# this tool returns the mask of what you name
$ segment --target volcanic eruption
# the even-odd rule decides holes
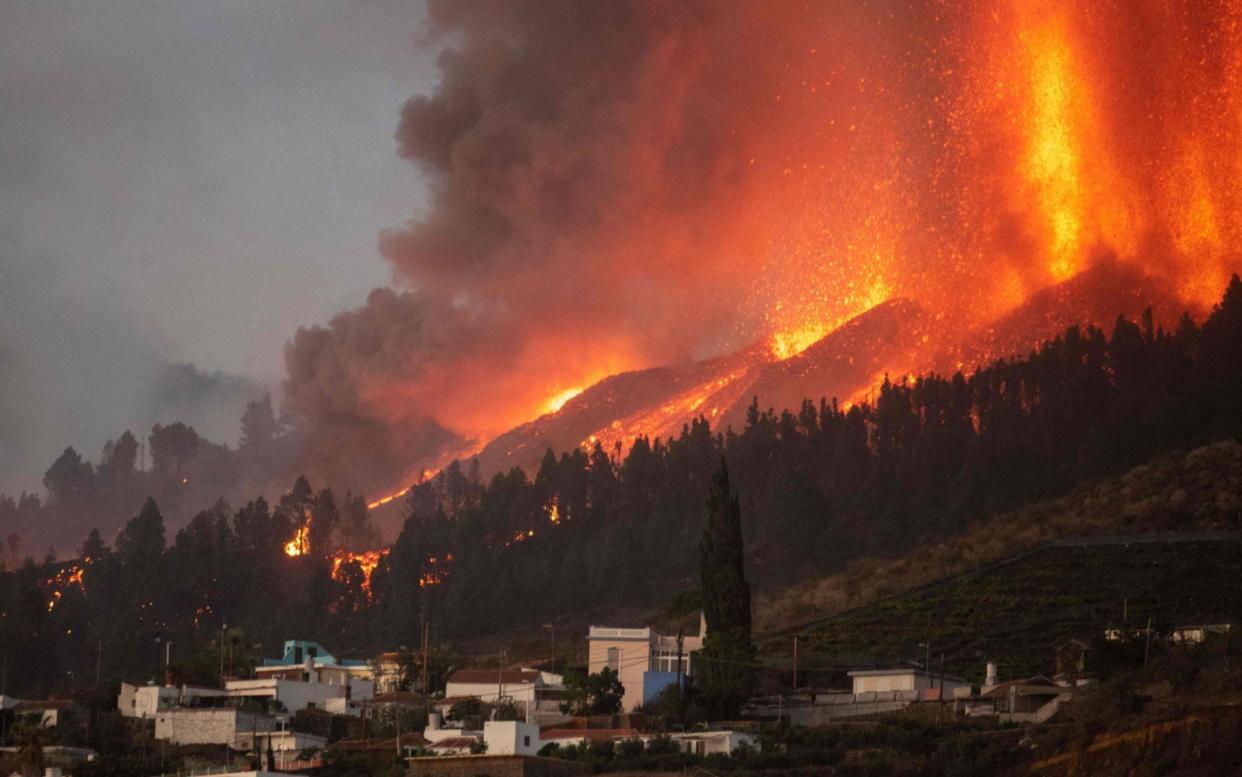
[[[1237,252],[1242,221],[1242,3],[1114,0],[1074,5],[1038,0],[961,4],[926,1],[849,3],[445,2],[430,2],[430,39],[442,44],[440,87],[405,104],[396,136],[399,156],[415,164],[431,185],[431,205],[380,240],[397,289],[376,291],[363,307],[297,333],[287,347],[286,407],[304,437],[306,473],[370,491],[392,487],[542,415],[483,450],[495,467],[521,459],[512,450],[666,433],[696,414],[732,424],[755,393],[764,406],[861,390],[886,373],[960,368],[1031,345],[1084,315],[1104,320],[1154,304],[1166,317],[1210,305],[1242,261]]]

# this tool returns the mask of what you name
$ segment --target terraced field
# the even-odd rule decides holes
[[[942,661],[946,671],[981,680],[987,660],[997,662],[1002,679],[1054,672],[1056,646],[1071,636],[1096,643],[1095,655],[1088,654],[1087,669],[1103,671],[1114,656],[1100,644],[1104,628],[1121,625],[1124,608],[1130,627],[1144,626],[1150,616],[1157,632],[1173,625],[1210,622],[1233,622],[1242,609],[1242,532],[1207,532],[1071,539],[1054,542],[1009,560],[832,616],[804,629],[799,641],[802,668],[809,681],[833,669],[871,665],[892,667],[923,660],[929,642],[933,669]],[[768,642],[768,655],[781,655],[780,647]]]

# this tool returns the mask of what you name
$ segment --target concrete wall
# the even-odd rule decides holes
[[[585,777],[592,772],[590,765],[562,760],[528,756],[473,755],[445,757],[407,759],[407,776],[412,777]]]
[[[178,709],[159,712],[155,718],[155,737],[176,744],[233,744],[240,732],[267,732],[275,729],[275,720],[271,717],[242,712],[234,709],[224,708],[220,709]]]

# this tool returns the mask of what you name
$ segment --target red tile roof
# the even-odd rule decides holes
[[[470,670],[458,670],[448,679],[448,683],[471,684],[532,684],[539,678],[540,672],[532,670],[508,670],[498,671],[482,669],[474,669]]]
[[[586,739],[592,741],[601,741],[628,738],[638,736],[639,730],[631,728],[606,729],[565,728],[549,728],[540,732],[540,740],[572,739]]]

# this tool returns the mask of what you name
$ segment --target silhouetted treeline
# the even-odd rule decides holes
[[[533,477],[517,468],[485,481],[474,464],[455,463],[409,492],[404,530],[368,580],[363,563],[346,561],[333,575],[333,550],[371,536],[359,496],[338,506],[330,490],[315,492],[301,479],[273,510],[259,499],[234,512],[221,502],[202,513],[167,546],[154,501],[128,524],[113,550],[104,548],[97,533],[87,540],[82,587],[68,586],[49,612],[47,582],[61,567],[32,563],[0,577],[0,644],[7,653],[9,688],[54,689],[72,669],[76,678],[93,677],[98,645],[103,644],[103,675],[151,675],[160,649],[155,639],[172,640],[174,661],[190,679],[208,680],[219,671],[216,643],[227,621],[226,662],[238,666],[260,649],[272,655],[280,639],[317,638],[339,652],[417,644],[424,617],[438,639],[476,635],[618,605],[658,608],[675,594],[695,587],[710,477],[724,455],[740,503],[750,584],[760,590],[790,584],[860,556],[895,553],[989,515],[1065,491],[1082,481],[1127,468],[1163,452],[1242,432],[1242,285],[1235,276],[1218,306],[1200,326],[1185,316],[1173,332],[1119,318],[1112,332],[1073,328],[1024,359],[994,363],[971,374],[881,384],[872,401],[848,407],[823,401],[778,413],[752,405],[743,429],[715,432],[700,418],[670,440],[638,439],[626,455],[599,447],[546,455]],[[310,516],[310,552],[292,559],[282,548]],[[81,474],[71,460],[61,469],[68,483]]]
[[[192,427],[180,422],[156,424],[142,442],[128,429],[105,445],[94,463],[72,447],[66,448],[45,473],[43,483],[48,497],[24,493],[14,497],[0,493],[0,562],[11,569],[28,556],[42,557],[51,548],[60,556],[72,555],[72,548],[63,546],[97,527],[107,538],[114,538],[134,511],[148,497],[156,498],[166,514],[184,515],[178,526],[204,504],[222,495],[235,499],[265,490],[294,460],[296,444],[286,425],[277,421],[269,395],[249,404],[241,419],[241,442],[235,449],[203,439]]]

